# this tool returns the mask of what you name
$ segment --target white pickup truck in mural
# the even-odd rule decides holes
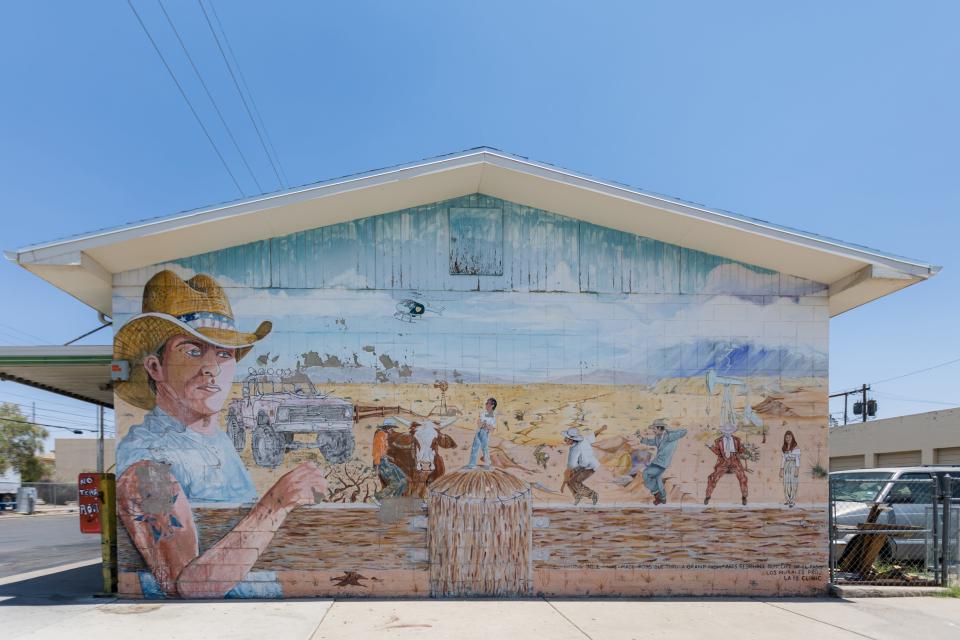
[[[273,468],[280,465],[287,451],[306,448],[318,448],[328,462],[334,464],[346,462],[352,456],[355,446],[353,427],[355,411],[352,404],[346,400],[320,393],[304,373],[250,368],[249,374],[242,383],[242,397],[231,400],[228,406],[227,431],[238,453],[245,448],[247,431],[252,431],[251,451],[255,462],[261,467]],[[316,434],[315,442],[295,441],[294,434]]]

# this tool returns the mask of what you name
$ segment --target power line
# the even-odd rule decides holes
[[[201,0],[197,1],[204,15],[205,19],[231,77],[253,127],[281,187],[285,186],[274,161],[268,150],[260,129],[255,120],[235,74],[228,60],[225,52],[208,14]]]
[[[0,335],[4,336],[11,341],[10,346],[30,346],[24,338],[6,331],[0,330]]]
[[[201,74],[171,18],[165,8],[162,1],[158,0],[159,6],[176,37],[181,47],[196,75],[235,148],[260,193],[265,193],[256,177],[239,145]]]
[[[871,383],[872,384],[878,384],[887,382],[918,374],[960,362],[960,358],[956,358],[951,360],[918,370],[892,377],[884,379]]]
[[[39,340],[41,344],[50,344],[50,342],[40,337],[21,330],[5,323],[0,323],[0,326],[5,327],[15,332],[23,335],[31,339]]]
[[[246,195],[243,191],[240,185],[206,127],[203,123],[179,81],[176,77],[172,69],[138,13],[133,5],[131,0],[127,0],[127,3],[154,49],[160,58],[169,75],[176,85],[180,93],[203,132],[238,190],[242,197]]]
[[[885,392],[873,392],[877,395],[895,400],[910,402],[941,405],[946,406],[956,407],[960,406],[960,403],[956,402],[946,402],[935,400],[928,400],[913,398]]]
[[[90,429],[76,428],[26,421],[4,417],[0,417],[0,422],[12,422],[49,428],[69,430],[74,431],[81,431],[93,433],[98,433],[99,429]]]
[[[231,60],[238,73],[241,82],[250,100],[254,112],[266,138],[269,147],[275,159],[283,180],[282,184],[288,185],[289,181],[286,174],[279,156],[273,144],[264,120],[259,110],[252,91],[246,80],[238,59],[233,50],[227,34],[220,20],[218,13],[212,0],[208,0],[212,14],[222,36]]]
[[[82,414],[71,412],[62,411],[54,409],[48,409],[42,406],[45,402],[41,400],[39,401],[40,407],[36,407],[33,405],[28,405],[24,403],[16,402],[0,398],[0,404],[9,404],[18,406],[24,409],[41,411],[50,413],[54,413],[87,419],[96,420],[96,416],[89,416]]]
[[[73,409],[77,408],[75,404],[54,401],[52,400],[39,400],[35,397],[4,390],[4,393],[8,395],[33,401],[41,402],[46,405],[53,405],[65,407]],[[56,395],[55,392],[45,392]],[[78,400],[75,402],[83,402],[85,401]]]

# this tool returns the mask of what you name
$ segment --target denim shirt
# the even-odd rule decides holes
[[[678,446],[678,441],[687,434],[686,429],[677,429],[673,430],[667,429],[663,435],[652,438],[640,438],[642,444],[658,448],[656,454],[650,464],[666,468],[670,465],[673,457]]]
[[[144,415],[143,423],[133,426],[117,447],[116,463],[118,477],[129,467],[139,461],[148,460],[169,465],[171,473],[179,482],[189,502],[220,502],[243,503],[255,502],[259,497],[247,471],[227,434],[219,429],[212,435],[204,435],[190,429],[158,407]]]

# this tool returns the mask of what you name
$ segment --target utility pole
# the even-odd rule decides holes
[[[98,442],[97,467],[97,472],[102,474],[104,470],[104,410],[103,406],[98,406],[98,423],[99,427]]]
[[[869,411],[868,407],[867,392],[872,388],[868,385],[864,384],[858,389],[828,395],[831,398],[842,396],[844,397],[844,425],[848,424],[849,419],[848,408],[848,400],[850,395],[861,394],[862,401],[861,404],[861,410],[862,422],[867,422]]]

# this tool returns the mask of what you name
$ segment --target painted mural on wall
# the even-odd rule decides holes
[[[115,282],[116,356],[131,361],[131,380],[117,385],[119,514],[130,540],[123,542],[121,592],[151,597],[292,597],[310,595],[463,595],[733,593],[812,593],[824,588],[826,485],[818,469],[826,444],[827,303],[823,286],[478,195],[240,247],[119,276]],[[496,532],[506,547],[472,555],[462,549],[489,547],[480,532]]]

